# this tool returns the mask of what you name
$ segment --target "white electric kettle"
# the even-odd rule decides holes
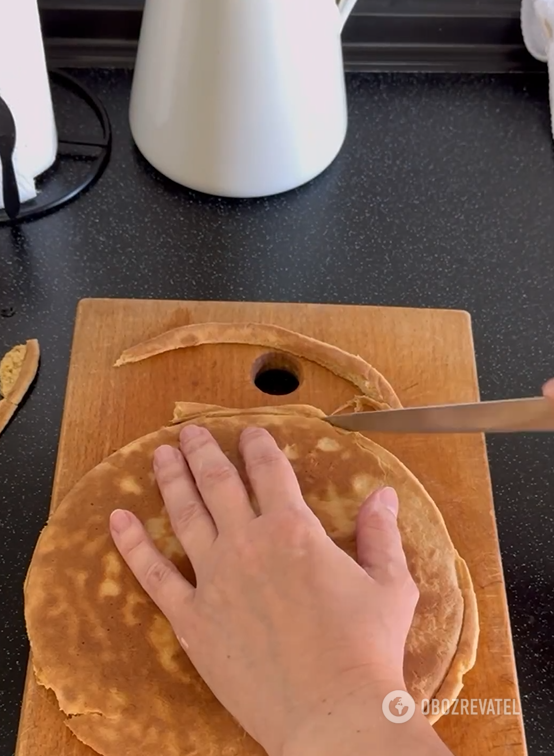
[[[324,171],[334,159],[342,146],[347,128],[347,109],[340,33],[357,0],[291,0],[146,0],[133,84],[130,111],[131,130],[137,146],[150,163],[169,178],[192,189],[219,196],[245,198],[271,195],[298,187]]]

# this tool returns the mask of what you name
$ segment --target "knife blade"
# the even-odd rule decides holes
[[[332,425],[346,430],[400,433],[506,433],[554,431],[554,401],[543,397],[526,398],[459,404],[430,406],[365,412],[325,417]]]

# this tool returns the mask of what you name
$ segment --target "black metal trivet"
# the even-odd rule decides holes
[[[58,151],[55,164],[36,180],[38,193],[37,197],[22,204],[17,219],[10,219],[4,209],[0,209],[0,225],[13,225],[25,220],[31,220],[55,211],[71,201],[95,183],[101,176],[108,162],[111,153],[112,139],[111,125],[105,108],[99,99],[85,86],[69,74],[58,70],[51,70],[49,74],[51,82],[58,85],[75,96],[87,105],[87,110],[95,117],[90,136],[64,134],[65,128],[57,123],[59,129],[58,140]],[[54,98],[54,111],[56,114],[56,103]]]

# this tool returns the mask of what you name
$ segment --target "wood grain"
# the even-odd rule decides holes
[[[352,396],[352,386],[319,367],[306,362],[301,364],[302,382],[293,395],[279,397],[263,395],[252,383],[252,365],[265,349],[245,346],[206,346],[164,354],[142,363],[115,369],[111,366],[125,348],[174,327],[195,322],[222,321],[253,321],[277,324],[329,342],[364,357],[389,379],[405,406],[479,400],[470,319],[464,312],[324,305],[106,300],[83,300],[78,308],[52,501],[52,510],[85,472],[122,445],[167,423],[176,399],[240,407],[300,402],[316,405],[329,412]],[[481,619],[481,639],[476,667],[467,677],[461,699],[509,699],[520,710],[513,654],[484,439],[478,435],[420,436],[414,435],[372,437],[397,455],[421,480],[442,511],[456,547],[468,563],[476,588]],[[67,730],[53,696],[37,686],[29,670],[25,691],[16,756],[91,756],[92,751],[78,742]],[[457,714],[444,717],[436,727],[456,756],[480,756],[484,753],[523,756],[526,752],[521,715],[505,714],[501,716]]]

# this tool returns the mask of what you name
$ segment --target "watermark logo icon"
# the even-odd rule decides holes
[[[399,690],[395,690],[388,694],[384,699],[382,705],[382,711],[387,720],[394,723],[404,723],[408,721],[413,717],[416,708],[416,704],[412,696],[405,691]]]

